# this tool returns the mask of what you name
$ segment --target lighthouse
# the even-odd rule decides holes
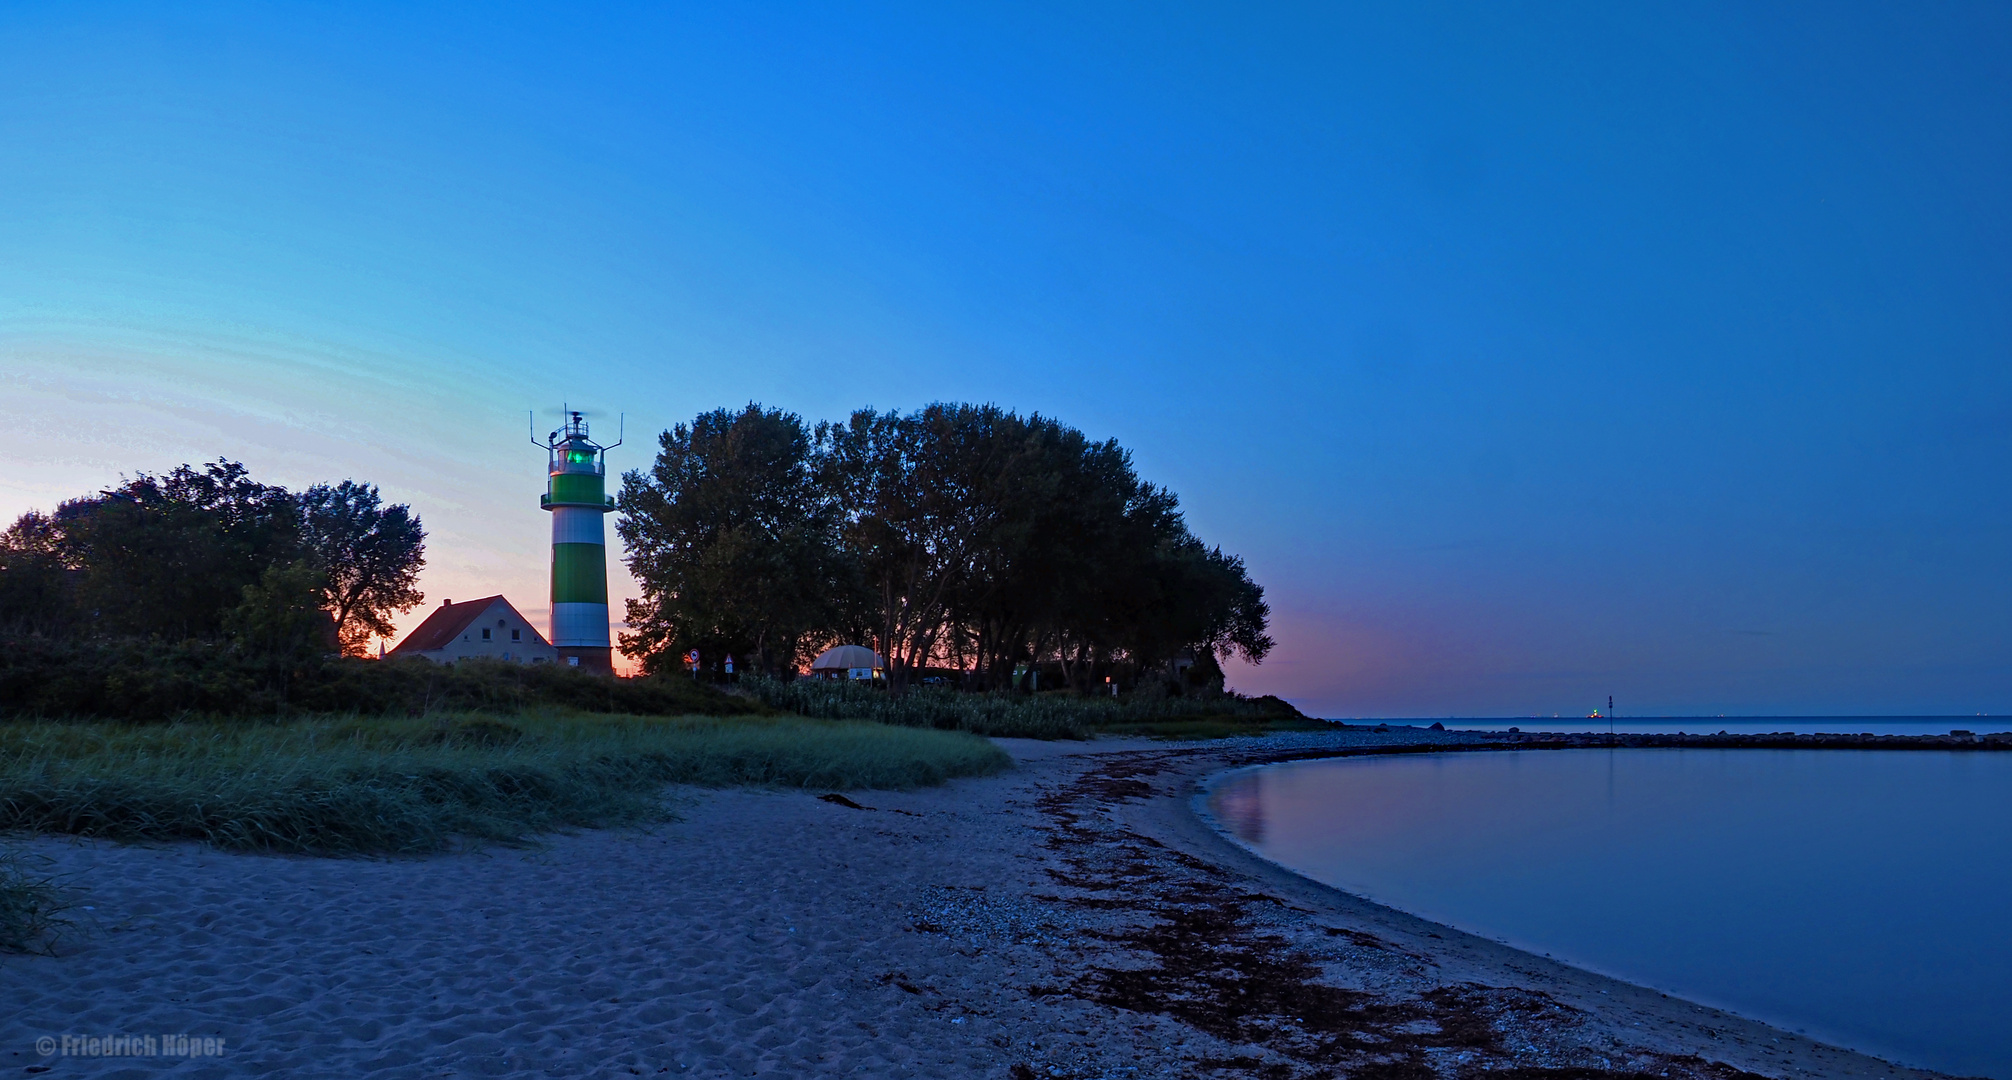
[[[602,446],[590,440],[588,424],[579,412],[568,411],[562,429],[550,433],[542,444],[548,451],[548,489],[540,505],[552,514],[551,608],[551,642],[563,663],[612,674],[604,515],[615,509],[615,500],[605,492],[605,451],[622,442]]]

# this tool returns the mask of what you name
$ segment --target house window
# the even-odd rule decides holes
[[[521,641],[521,629],[512,629],[511,634],[511,641]]]
[[[485,627],[482,631],[482,637],[485,641],[491,639],[491,630]]]

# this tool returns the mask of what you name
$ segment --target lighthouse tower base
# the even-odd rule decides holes
[[[611,647],[574,646],[558,646],[559,664],[575,666],[602,674],[613,675]]]

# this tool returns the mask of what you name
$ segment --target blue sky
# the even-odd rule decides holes
[[[572,403],[629,419],[618,467],[644,464],[654,431],[706,408],[757,400],[819,418],[961,398],[1044,412],[1132,448],[1143,474],[1178,491],[1198,534],[1244,556],[1274,603],[1279,651],[1232,682],[1328,715],[1582,714],[1614,694],[1624,714],[2012,712],[2012,291],[2012,9],[1991,5],[1016,5],[414,8],[410,5],[0,6],[0,418],[15,435],[0,515],[48,505],[131,473],[224,454],[286,484],[357,475],[414,504],[431,528],[430,598],[503,593],[542,616],[547,534],[523,410]]]

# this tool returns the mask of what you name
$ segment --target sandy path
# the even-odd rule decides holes
[[[563,835],[534,850],[496,849],[419,859],[335,860],[34,840],[93,906],[57,957],[0,957],[0,1068],[25,1076],[717,1076],[842,1074],[883,1077],[1430,1076],[1513,1068],[1518,1079],[1638,1076],[1923,1076],[1583,973],[1347,897],[1276,870],[1224,842],[1187,811],[1195,780],[1212,771],[1285,753],[1276,741],[1189,747],[1104,741],[1090,745],[1007,743],[1022,765],[1009,775],[920,792],[854,794],[863,811],[795,792],[675,792],[681,820],[652,829]],[[112,1058],[38,1054],[36,1038],[68,1035],[221,1036],[221,1056]]]

